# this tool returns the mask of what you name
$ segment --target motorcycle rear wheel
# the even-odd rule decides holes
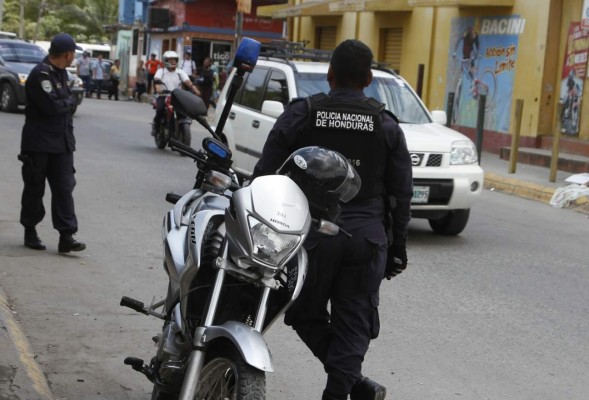
[[[190,146],[191,142],[191,136],[190,125],[185,123],[181,124],[179,124],[178,128],[179,132],[179,136],[181,140],[182,143],[187,146]]]
[[[247,364],[238,352],[230,344],[209,349],[206,361],[201,373],[201,378],[196,391],[195,400],[210,399],[253,400],[261,400],[265,399],[266,386],[265,385],[265,373]]]

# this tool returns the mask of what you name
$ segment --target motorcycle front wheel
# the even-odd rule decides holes
[[[164,126],[160,126],[159,130],[156,132],[154,137],[155,143],[158,149],[163,149],[167,146],[167,141],[165,137],[165,128],[162,127]]]
[[[207,360],[204,365],[201,374],[201,378],[197,388],[194,400],[215,399],[222,400],[226,399],[235,400],[260,400],[265,399],[265,373],[247,364],[236,349],[229,345],[210,348],[207,354]]]
[[[191,137],[190,124],[184,123],[180,124],[179,123],[178,129],[179,133],[179,137],[182,143],[187,146],[190,146],[191,142]]]

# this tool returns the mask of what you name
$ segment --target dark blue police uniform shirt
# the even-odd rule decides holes
[[[395,196],[397,205],[394,218],[399,230],[406,232],[406,226],[410,218],[410,202],[413,194],[412,187],[412,169],[404,134],[399,126],[389,114],[384,113],[381,126],[384,132],[389,150],[387,173],[385,185],[388,195]],[[274,174],[292,152],[297,149],[296,143],[298,138],[308,126],[308,106],[306,101],[294,101],[287,106],[285,110],[277,120],[266,141],[261,158],[256,165],[254,169],[253,177],[264,175]],[[357,226],[375,223],[382,223],[385,211],[383,199],[379,197],[372,199],[343,204],[341,217],[344,223],[344,228],[352,230]],[[330,91],[329,95],[333,97],[352,98],[362,99],[366,97],[362,90],[344,89],[335,89]]]
[[[25,123],[23,127],[21,142],[21,150],[26,152],[59,153],[73,152],[75,148],[75,142],[71,112],[75,103],[69,88],[67,71],[53,66],[46,57],[43,61],[32,69],[25,84],[26,103],[25,112]]]

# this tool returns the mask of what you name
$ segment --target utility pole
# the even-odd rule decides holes
[[[46,1],[44,0],[42,0],[39,11],[37,23],[36,23],[34,36],[33,41],[36,42],[38,38],[38,35],[39,27],[41,23],[43,15],[44,10],[46,6]]]
[[[4,0],[0,0],[0,30],[2,30],[3,13],[4,7]]]
[[[247,14],[251,13],[251,6],[252,0],[236,0],[236,27],[235,31],[234,52],[235,52],[241,41],[243,34],[243,13]]]
[[[19,36],[20,38],[24,38],[24,10],[25,0],[20,0],[20,7],[19,20],[20,24],[19,25]]]

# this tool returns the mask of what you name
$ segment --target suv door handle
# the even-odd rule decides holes
[[[260,124],[261,123],[257,120],[253,120],[255,121],[252,121],[252,126],[255,128],[259,128]]]
[[[234,118],[235,120],[235,114],[234,112],[230,112],[229,114],[229,118],[233,120]]]

